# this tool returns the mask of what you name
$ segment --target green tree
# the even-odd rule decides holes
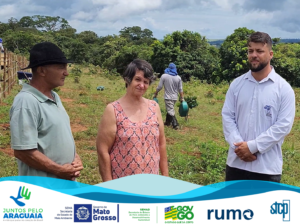
[[[33,18],[29,16],[25,16],[23,17],[19,20],[19,24],[21,27],[28,28],[36,28],[36,22],[32,19]]]
[[[80,33],[79,33],[77,37],[85,43],[88,44],[93,44],[97,42],[99,38],[98,39],[98,35],[95,32],[91,31],[84,31]]]
[[[118,55],[120,50],[127,44],[128,44],[128,40],[127,39],[123,37],[115,36],[114,38],[110,40],[105,42],[99,49],[99,52],[98,52],[100,64],[102,66],[109,69],[114,69],[116,66],[116,58]]]
[[[122,74],[125,70],[128,64],[135,59],[139,58],[147,61],[150,61],[153,52],[151,47],[145,44],[143,45],[131,45],[129,44],[125,46],[114,56],[115,60],[115,67],[118,73]]]
[[[147,29],[140,29],[142,28],[138,26],[135,26],[131,27],[125,27],[120,31],[119,32],[121,37],[128,39],[128,41],[132,41],[135,43],[133,44],[139,45],[144,44],[151,45],[155,39],[154,37],[153,39],[153,33],[151,30]]]
[[[14,31],[18,29],[17,28],[21,27],[19,25],[19,24],[18,20],[15,18],[11,17],[8,21],[9,30],[10,29]]]
[[[220,65],[219,70],[213,74],[218,77],[220,81],[225,80],[229,81],[243,74],[249,70],[247,60],[247,42],[248,38],[251,34],[255,32],[254,30],[250,30],[244,27],[245,28],[239,28],[235,30],[233,34],[229,35],[225,40],[221,46],[219,50],[220,56]]]
[[[66,29],[72,27],[67,23],[69,22],[65,19],[58,16],[54,17],[48,16],[35,15],[31,17],[31,18],[36,29],[40,29],[39,30],[48,32],[51,31],[57,31],[61,29]],[[25,20],[29,21],[29,17]]]
[[[37,43],[41,42],[46,41],[45,36],[40,34],[36,34],[29,31],[15,30],[17,31],[9,30],[4,33],[3,40],[4,38],[5,47],[10,51],[18,53],[23,53],[28,54],[29,50]]]
[[[211,80],[211,76],[214,69],[218,63],[218,52],[216,48],[209,45],[205,37],[202,37],[199,33],[195,33],[190,31],[184,30],[183,32],[177,31],[174,32],[165,36],[162,42],[158,41],[158,40],[153,43],[153,54],[151,62],[155,71],[162,74],[170,62],[174,62],[177,66],[177,68],[179,75],[183,75],[192,76],[196,77],[202,80]]]
[[[281,38],[273,38],[272,40],[274,45],[278,44],[280,42]]]
[[[274,54],[273,58],[271,62],[276,72],[282,76],[284,78],[292,85],[298,87],[300,87],[300,44],[294,43],[296,44],[282,44],[284,43],[276,45],[273,49],[274,53]]]
[[[0,34],[3,35],[6,31],[10,29],[9,25],[6,23],[4,23],[0,22]]]
[[[68,28],[62,29],[61,29],[55,32],[55,35],[65,36],[66,37],[75,39],[76,37],[76,32],[77,30],[71,27]]]

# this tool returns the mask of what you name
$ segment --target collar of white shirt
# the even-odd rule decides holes
[[[252,75],[251,70],[250,70],[245,74],[244,79],[248,79],[249,81],[261,83],[268,81],[269,79],[273,81],[273,82],[277,82],[278,81],[277,77],[277,73],[275,71],[274,67],[272,66],[271,65],[272,69],[270,73],[269,73],[267,77],[260,81],[259,82],[256,80],[255,79]]]

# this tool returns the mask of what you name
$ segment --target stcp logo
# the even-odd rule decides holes
[[[283,200],[283,203],[277,203],[277,201],[271,205],[270,213],[273,214],[278,214],[282,215],[283,219],[283,221],[290,221],[290,200]]]
[[[192,220],[194,217],[194,213],[192,212],[193,206],[189,207],[190,206],[182,206],[174,207],[176,206],[171,206],[166,208],[165,209],[165,220],[171,219],[174,220],[185,220],[183,219]]]

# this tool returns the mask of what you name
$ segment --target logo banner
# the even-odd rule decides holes
[[[122,178],[117,181],[112,181],[94,186],[75,182],[42,177],[14,177],[0,178],[0,208],[2,212],[0,222],[5,223],[17,222],[26,223],[38,222],[43,223],[151,223],[181,223],[231,223],[236,220],[240,223],[300,223],[300,214],[297,210],[300,206],[300,188],[288,185],[259,181],[241,181],[225,182],[207,186],[194,185],[166,177],[145,176],[151,180],[152,185],[147,182],[147,186],[139,181],[145,177],[144,173],[129,180]],[[174,181],[178,183],[179,189],[174,185]],[[168,193],[167,189],[172,187],[172,191]]]

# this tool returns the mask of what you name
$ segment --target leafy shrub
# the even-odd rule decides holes
[[[191,109],[198,106],[197,97],[193,96],[190,97],[190,96],[186,97],[185,96],[185,101],[186,101],[190,109]]]

